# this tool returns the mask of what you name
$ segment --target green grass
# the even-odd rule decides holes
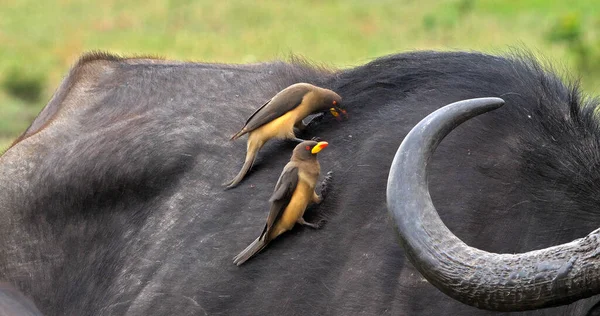
[[[600,60],[600,7],[595,0],[568,1],[516,0],[506,1],[484,0],[462,0],[440,1],[432,0],[316,1],[194,1],[190,0],[152,1],[141,0],[123,1],[109,0],[92,2],[88,1],[60,0],[56,1],[6,0],[0,3],[0,80],[3,84],[0,88],[0,148],[24,130],[51,95],[70,66],[82,52],[97,49],[124,54],[146,54],[163,56],[168,58],[212,62],[248,63],[288,57],[290,53],[302,55],[312,61],[338,67],[349,67],[367,62],[378,56],[415,49],[441,49],[480,50],[493,53],[504,53],[511,47],[525,47],[545,56],[561,69],[567,69],[576,75],[581,75],[584,87],[589,91],[597,91],[600,84],[600,69],[586,65],[583,70],[572,41],[550,41],[552,30],[564,20],[576,23],[584,31],[577,39],[589,49],[591,60]],[[22,92],[31,88],[31,96]],[[35,89],[40,90],[37,98]]]

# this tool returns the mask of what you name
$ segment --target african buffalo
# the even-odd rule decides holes
[[[315,67],[298,60],[247,65],[187,63],[145,58],[128,59],[101,53],[87,54],[73,67],[43,111],[0,160],[0,234],[0,279],[17,286],[46,315],[483,315],[495,313],[464,304],[446,294],[476,306],[494,308],[497,304],[470,299],[473,292],[488,291],[477,298],[495,297],[494,283],[474,285],[463,299],[451,289],[472,279],[468,269],[459,269],[450,285],[432,278],[437,290],[408,260],[387,211],[386,192],[389,170],[401,141],[419,121],[442,106],[460,100],[483,97],[501,97],[506,105],[461,124],[440,144],[427,165],[430,195],[443,223],[467,245],[493,253],[521,253],[568,242],[584,236],[600,226],[600,127],[594,114],[598,100],[583,96],[575,84],[567,84],[527,56],[499,56],[460,52],[415,52],[384,57],[359,67],[338,71]],[[267,143],[250,175],[236,188],[225,192],[220,184],[236,175],[245,151],[245,141],[228,141],[255,109],[280,90],[296,82],[309,82],[340,93],[350,118],[341,124],[327,116],[304,132],[303,138],[318,136],[331,144],[319,157],[322,172],[334,171],[326,199],[305,218],[327,218],[328,222],[320,231],[298,227],[274,241],[263,252],[239,268],[231,259],[259,234],[264,224],[273,187],[295,143],[283,141]],[[557,287],[556,301],[524,306],[519,299],[520,287],[497,309],[507,311],[572,303],[522,314],[587,315],[597,301],[598,287],[573,298],[568,287]],[[444,243],[431,246],[451,266],[456,244]],[[558,281],[568,282],[568,260],[547,263],[548,270],[562,272]],[[429,268],[427,260],[421,270],[430,278]],[[422,250],[410,248],[411,259]],[[523,279],[509,275],[516,285]]]

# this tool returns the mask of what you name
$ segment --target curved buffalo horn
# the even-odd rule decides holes
[[[469,305],[484,309],[503,311],[515,311],[535,309],[566,304],[600,293],[600,229],[594,231],[585,237],[565,244],[519,254],[496,254],[470,247],[450,232],[441,220],[432,202],[428,189],[427,166],[436,147],[446,135],[463,122],[473,117],[498,108],[505,102],[498,98],[482,98],[461,101],[446,106],[429,115],[413,128],[403,141],[396,154],[391,168],[387,186],[387,204],[396,224],[400,239],[408,257],[427,280],[443,292],[455,299]]]

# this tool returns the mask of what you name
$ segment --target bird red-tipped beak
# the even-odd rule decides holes
[[[311,151],[312,154],[316,154],[320,152],[320,151],[328,146],[328,142],[322,141],[320,142],[318,142],[317,145],[314,146]]]
[[[343,117],[343,119],[347,119],[348,117],[346,110],[336,107],[332,107],[331,109],[330,107],[330,112],[335,119],[339,121],[341,121]]]

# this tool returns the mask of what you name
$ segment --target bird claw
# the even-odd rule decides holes
[[[301,222],[302,225],[309,227],[313,229],[319,229],[323,227],[327,221],[328,220],[323,219],[321,219],[316,222],[317,223],[311,223],[304,221]]]
[[[327,220],[325,219],[321,219],[316,223],[315,224],[315,228],[318,229],[322,228],[327,222]]]
[[[321,201],[325,198],[327,194],[329,189],[330,189],[330,185],[333,177],[333,171],[328,171],[321,183],[321,193],[320,195]]]

